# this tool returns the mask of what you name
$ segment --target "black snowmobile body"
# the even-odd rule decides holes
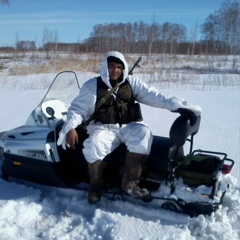
[[[79,143],[75,149],[68,148],[65,150],[56,144],[58,136],[67,114],[67,110],[72,100],[79,93],[79,86],[76,74],[71,71],[64,71],[57,75],[44,98],[36,109],[34,109],[27,120],[25,125],[6,132],[0,133],[0,155],[2,176],[5,180],[10,177],[17,178],[46,185],[87,190],[89,181],[88,168],[87,163],[82,153],[83,143],[88,136],[86,130],[83,126],[78,126]],[[234,165],[234,161],[228,158],[225,153],[197,150],[193,151],[193,140],[199,129],[201,120],[199,116],[195,125],[191,126],[189,121],[180,115],[172,124],[168,137],[154,136],[151,152],[143,164],[144,170],[141,177],[140,185],[147,188],[152,194],[142,201],[148,202],[155,200],[159,201],[162,208],[183,212],[190,215],[209,214],[217,209],[222,203],[223,198],[228,188],[228,184],[221,184]],[[126,147],[123,143],[103,160],[108,163],[104,173],[105,181],[105,190],[104,195],[113,200],[130,198],[120,189],[126,151]],[[189,145],[189,152],[185,155],[184,150],[185,143]],[[189,193],[190,188],[192,196],[199,195],[196,199],[186,197]],[[207,193],[197,191],[203,186],[207,189]],[[163,186],[165,191],[160,191]],[[165,192],[168,187],[169,191]]]

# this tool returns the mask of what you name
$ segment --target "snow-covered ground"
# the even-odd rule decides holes
[[[239,86],[216,87],[207,85],[200,87],[199,83],[191,87],[174,82],[171,86],[169,82],[161,92],[181,97],[192,103],[200,105],[203,110],[200,131],[196,136],[194,148],[208,150],[226,152],[229,158],[236,160],[232,175],[229,179],[232,183],[229,191],[225,196],[222,208],[218,210],[210,216],[201,215],[192,219],[185,215],[155,208],[150,205],[136,204],[128,202],[114,202],[102,199],[100,203],[94,206],[88,204],[85,192],[68,189],[61,189],[35,185],[28,185],[0,180],[0,240],[7,240],[15,239],[22,240],[48,239],[65,240],[82,239],[96,240],[156,240],[163,239],[176,240],[204,239],[214,240],[229,239],[240,240],[240,146],[240,91]],[[36,74],[20,76],[8,76],[6,69],[0,75],[0,132],[24,124],[32,109],[36,107],[44,95],[47,87],[56,74]],[[143,113],[145,121],[156,135],[168,136],[169,127],[177,115],[164,110],[143,106]],[[80,82],[85,80],[94,74],[81,73],[77,72]],[[239,79],[239,75],[226,75],[219,75],[218,79],[226,77]],[[157,86],[162,86],[154,78],[146,80]],[[199,79],[214,77],[205,73],[204,77],[199,75]]]

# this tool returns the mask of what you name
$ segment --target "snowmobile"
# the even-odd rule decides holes
[[[79,92],[80,88],[76,73],[72,71],[63,71],[56,76],[41,102],[31,113],[24,125],[5,132],[0,132],[0,150],[1,172],[2,178],[6,180],[10,178],[17,179],[59,187],[87,190],[89,182],[88,166],[82,152],[83,142],[88,136],[85,125],[81,125],[77,127],[79,142],[75,149],[70,148],[64,149],[56,144],[59,133],[64,123],[70,103]],[[219,208],[229,187],[227,176],[233,168],[234,161],[228,158],[226,153],[200,150],[193,150],[193,140],[199,129],[201,119],[200,115],[192,127],[190,121],[179,115],[173,123],[170,129],[168,137],[154,135],[151,151],[149,155],[142,164],[144,169],[141,176],[140,186],[148,189],[151,193],[147,198],[131,200],[147,202],[156,201],[161,208],[184,213],[193,216],[201,214],[210,214]],[[104,174],[105,189],[103,195],[112,200],[126,200],[132,198],[121,190],[121,184],[125,155],[127,151],[126,147],[123,143],[103,160],[107,162]],[[183,153],[187,145],[189,149],[188,154]]]

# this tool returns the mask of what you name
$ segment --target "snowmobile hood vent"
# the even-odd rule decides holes
[[[184,117],[180,116],[173,122],[173,123],[171,127],[169,135],[170,135],[170,138],[173,143],[174,144],[178,146],[183,146],[190,135],[194,135],[198,132],[200,124],[201,116],[198,116],[197,119],[196,123],[192,126],[191,127],[190,120],[186,120]]]

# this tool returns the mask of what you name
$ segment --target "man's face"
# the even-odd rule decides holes
[[[112,62],[111,61],[108,65],[109,76],[111,80],[118,80],[119,78],[123,73],[123,68],[122,64]]]

